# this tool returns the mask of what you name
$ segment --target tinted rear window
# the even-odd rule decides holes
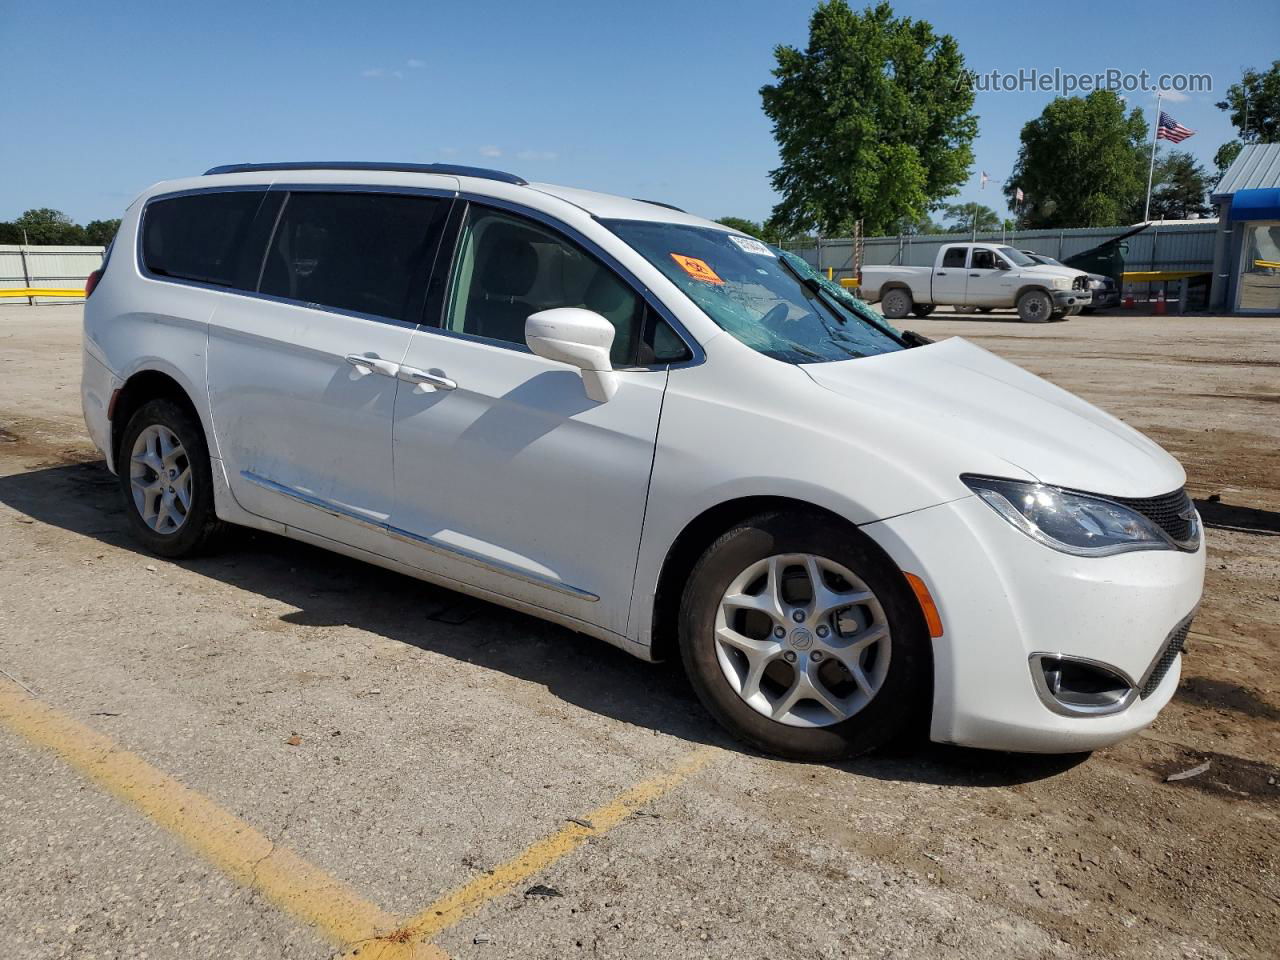
[[[365,193],[291,192],[267,252],[260,288],[262,293],[307,303],[393,319],[415,319],[420,312],[430,265],[428,261],[441,227],[448,203],[435,197]]]
[[[144,216],[142,253],[145,268],[154,274],[227,286],[235,286],[244,241],[265,193],[260,190],[205,193],[152,201],[147,205]]]

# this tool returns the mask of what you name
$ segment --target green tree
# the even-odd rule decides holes
[[[90,221],[84,228],[85,242],[91,245],[106,245],[111,242],[119,228],[121,220],[115,219]]]
[[[977,117],[971,112],[974,96],[957,43],[950,35],[936,35],[930,23],[895,17],[887,1],[855,14],[844,0],[822,0],[810,18],[808,47],[804,50],[780,44],[775,50],[775,82],[760,89],[764,111],[772,122],[782,164],[770,173],[772,184],[782,197],[771,218],[793,233],[816,229],[825,235],[849,235],[856,220],[863,219],[867,236],[886,232],[904,219],[917,220],[939,199],[955,194],[973,161],[971,145],[977,131]]]
[[[996,211],[980,203],[972,202],[962,204],[946,205],[945,216],[950,222],[947,229],[951,232],[987,232],[1001,229],[1002,219]]]
[[[1243,143],[1239,140],[1231,140],[1221,146],[1215,154],[1214,161],[1219,178],[1221,177],[1235,160],[1243,148]]]
[[[1145,194],[1148,155],[1144,149],[1150,130],[1140,108],[1126,115],[1124,102],[1113,91],[1096,91],[1085,97],[1058,97],[1048,104],[1039,117],[1022,126],[1020,147],[1013,173],[1003,188],[1012,208],[1019,187],[1026,198],[1020,208],[1022,228],[1110,226],[1122,223]]]
[[[1220,109],[1229,112],[1231,122],[1239,132],[1240,139],[1245,143],[1272,143],[1280,141],[1280,60],[1275,60],[1266,72],[1251,68],[1243,70],[1241,80],[1229,86],[1225,99],[1215,105]]]
[[[1153,178],[1150,214],[1150,219],[1187,219],[1193,216],[1206,216],[1210,211],[1205,198],[1215,182],[1204,166],[1196,162],[1192,155],[1185,151],[1173,151],[1157,158]],[[1142,209],[1136,206],[1132,219],[1136,221],[1142,217]]]
[[[716,222],[737,231],[754,237],[763,239],[764,229],[761,224],[748,219],[730,216],[717,219]]]
[[[85,243],[83,228],[76,224],[65,214],[60,211],[48,208],[29,209],[14,221],[13,225],[19,237],[25,231],[27,243],[34,245],[79,245]]]

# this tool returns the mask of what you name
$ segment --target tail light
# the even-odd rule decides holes
[[[103,274],[103,269],[94,270],[86,279],[85,284],[85,295],[86,299],[91,296],[99,282]]]

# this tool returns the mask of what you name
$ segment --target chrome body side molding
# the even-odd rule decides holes
[[[247,481],[338,518],[350,521],[384,533],[393,538],[431,550],[449,558],[466,562],[490,571],[541,587],[587,602],[598,602],[600,597],[584,590],[456,546],[444,543],[432,537],[419,535],[365,515],[359,512],[243,469],[241,476]]]

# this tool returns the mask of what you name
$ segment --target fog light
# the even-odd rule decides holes
[[[1100,716],[1124,711],[1137,697],[1137,688],[1131,681],[1116,669],[1096,661],[1054,654],[1041,653],[1032,655],[1030,662],[1033,681],[1042,702],[1056,713],[1073,716]]]

